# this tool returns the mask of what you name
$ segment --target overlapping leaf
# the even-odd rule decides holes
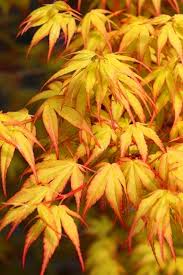
[[[46,197],[47,200],[53,200],[61,194],[69,180],[70,178],[71,182],[71,187],[73,191],[75,190],[84,184],[84,173],[83,175],[84,170],[82,166],[82,165],[77,164],[74,160],[70,159],[61,160],[47,159],[49,160],[44,160],[39,163],[36,164],[36,167],[37,175],[39,183],[48,186],[49,190],[49,191]],[[30,175],[30,177],[25,181],[24,186],[25,188],[30,186],[34,186],[36,184],[34,175]],[[77,203],[78,210],[79,210],[81,194],[81,190],[77,190],[79,191],[75,194],[75,196]]]
[[[166,153],[162,154],[158,160],[158,165],[156,169],[157,169],[160,176],[163,181],[163,185],[170,190],[175,191],[181,191],[182,193],[183,187],[183,157],[182,159],[183,154],[183,150],[181,145],[175,145],[177,146],[168,147]]]
[[[167,243],[171,251],[173,257],[175,258],[175,251],[173,245],[171,223],[171,219],[177,220],[177,221],[181,226],[182,216],[182,209],[181,211],[182,203],[182,193],[178,194],[169,192],[170,191],[159,189],[150,194],[147,198],[143,199],[140,204],[133,223],[129,236],[130,247],[131,245],[131,239],[134,233],[135,228],[139,219],[143,218],[146,228],[149,242],[153,246],[155,238],[157,237],[160,244],[162,258],[164,259],[164,246],[165,240]]]
[[[39,27],[39,28],[34,35],[31,42],[28,52],[29,53],[32,48],[38,44],[41,40],[47,36],[49,36],[49,46],[48,59],[50,58],[51,54],[56,43],[60,36],[60,33],[63,32],[64,37],[66,46],[68,46],[77,28],[76,25],[76,19],[80,19],[77,12],[74,10],[67,4],[63,1],[57,1],[52,4],[48,4],[40,8],[35,10],[24,20],[20,26],[21,28],[19,35],[23,34],[28,30],[33,27]]]
[[[87,38],[87,44],[85,47],[86,49],[91,50],[97,52],[104,51],[106,50],[107,52],[109,47],[105,38],[100,32],[94,29],[95,30],[90,30],[90,31]],[[81,33],[77,33],[77,36],[75,36],[75,39],[73,39],[68,47],[64,50],[63,54],[66,54],[72,52],[76,52],[82,49],[83,49],[83,38]],[[107,33],[109,37],[109,41],[112,42],[111,35],[112,37],[112,32]]]
[[[128,62],[136,62],[136,60],[123,55],[111,53],[98,56],[95,52],[87,50],[82,50],[75,55],[69,62],[65,64],[64,68],[57,72],[49,81],[52,81],[56,79],[63,79],[67,76],[70,80],[67,85],[68,92],[66,94],[68,98],[74,102],[79,97],[81,92],[86,95],[88,108],[90,108],[90,101],[94,93],[97,106],[98,114],[100,114],[101,106],[107,93],[113,95],[114,99],[120,103],[126,110],[133,121],[134,121],[134,117],[133,110],[141,122],[145,122],[144,106],[149,112],[149,105],[153,106],[153,101],[144,90],[140,84],[141,77],[134,72]]]
[[[24,187],[11,198],[7,201],[5,205],[10,206],[12,206],[11,207],[5,215],[1,221],[0,226],[0,230],[1,230],[5,227],[10,224],[12,224],[12,228],[10,232],[11,235],[12,233],[16,227],[32,213],[33,213],[39,204],[39,203],[43,201],[46,196],[50,191],[48,187],[39,185],[35,185],[35,186],[28,187]]]
[[[122,208],[122,200],[124,192],[126,192],[126,185],[124,176],[118,164],[114,163],[113,164],[107,163],[103,163],[102,165],[91,180],[91,181],[87,190],[86,207],[85,205],[84,213],[84,215],[91,206],[92,206],[105,194],[106,197],[110,205],[114,211],[116,215],[123,224],[121,214]]]
[[[147,18],[143,17],[141,17],[129,16],[123,23],[123,24],[120,30],[119,29],[120,37],[122,34],[122,38],[119,49],[120,52],[124,52],[128,51],[133,53],[135,51],[137,54],[138,59],[143,60],[144,56],[149,50],[149,46],[152,39],[152,37],[154,33],[154,29],[151,23]],[[130,49],[129,51],[127,50]]]
[[[183,19],[183,15],[179,14],[181,15],[175,15],[172,17],[164,15],[160,15],[159,17],[153,19],[152,21],[155,25],[159,25],[159,32],[157,29],[157,48],[158,64],[160,64],[160,56],[162,51],[168,42],[171,46],[176,52],[182,63],[183,61],[183,57],[182,38],[183,40],[182,33],[183,30],[182,25]]]
[[[35,159],[34,160],[33,146],[36,142],[43,150],[43,148],[35,136],[35,129],[32,125],[31,121],[31,117],[26,109],[23,109],[18,112],[0,113],[0,131],[1,131],[0,135],[1,145],[0,143],[1,149],[1,169],[2,181],[3,191],[6,196],[6,177],[7,171],[13,157],[15,149],[19,151],[30,166],[36,178]]]
[[[182,73],[183,69],[183,65],[181,63],[177,62],[177,59],[172,59],[174,60],[170,61],[163,66],[156,69],[145,78],[145,83],[147,84],[151,82],[153,82],[152,92],[153,94],[154,99],[157,100],[157,110],[159,111],[168,103],[166,102],[170,102],[173,106],[175,118],[174,123],[175,125],[182,111],[183,93],[182,95],[183,81]]]
[[[77,29],[76,20],[80,21],[80,14],[62,1],[56,1],[52,4],[43,6],[30,14],[21,25],[20,35],[34,27],[39,27],[33,38],[29,50],[45,37],[49,35],[49,58],[56,43],[64,36],[66,48],[64,53],[69,54],[62,61],[62,67],[46,84],[43,91],[37,94],[28,102],[31,104],[43,100],[33,119],[26,110],[0,114],[0,130],[1,170],[4,194],[6,193],[5,182],[6,174],[16,148],[30,165],[21,176],[26,178],[21,190],[3,204],[2,209],[6,206],[10,207],[0,222],[0,230],[11,224],[10,236],[18,225],[35,214],[36,222],[29,230],[26,238],[23,256],[23,266],[29,247],[43,234],[43,261],[41,271],[43,275],[49,262],[60,242],[63,230],[75,246],[83,269],[84,268],[77,228],[72,217],[82,220],[81,217],[63,204],[66,199],[75,197],[77,212],[79,212],[82,197],[86,194],[84,214],[104,196],[118,219],[123,225],[122,212],[126,202],[128,210],[132,203],[135,216],[129,235],[129,244],[139,229],[146,228],[149,242],[153,248],[158,238],[162,258],[165,258],[165,241],[170,248],[173,258],[176,258],[173,245],[171,221],[182,227],[183,197],[183,160],[182,136],[183,68],[183,16],[180,14],[172,16],[166,15],[151,17],[133,16],[143,11],[148,15],[160,14],[162,0],[118,1],[95,1],[91,4],[111,7],[114,2],[113,10],[120,7],[131,13],[130,17],[121,10],[113,14],[109,11],[98,9],[87,12]],[[41,146],[35,136],[35,121],[41,117],[52,145],[44,155],[38,155],[38,163],[35,164],[33,149],[35,143]],[[115,262],[98,254],[100,259],[109,261],[117,274],[123,271]],[[176,0],[166,1],[178,12],[179,6]],[[107,268],[98,266],[93,272],[108,272]],[[174,110],[174,121],[170,111],[171,104]],[[136,253],[142,254],[143,246]],[[70,190],[64,193],[65,186]],[[170,272],[175,268],[170,265]],[[144,89],[143,84],[147,84]]]
[[[145,161],[147,160],[148,152],[148,147],[146,142],[145,137],[153,141],[154,145],[155,143],[164,153],[164,147],[160,139],[154,130],[151,128],[139,123],[136,123],[136,125],[130,125],[126,130],[121,136],[120,140],[121,150],[121,157],[124,157],[129,147],[132,143],[133,140],[137,146],[139,152],[144,162]]]
[[[29,104],[35,102],[39,100],[46,99],[42,105],[40,106],[35,115],[36,119],[42,116],[43,123],[52,143],[56,153],[58,159],[59,157],[59,138],[58,134],[59,130],[59,117],[69,122],[75,127],[87,132],[92,136],[93,136],[92,132],[88,124],[79,112],[71,107],[63,104],[65,100],[63,95],[64,91],[62,89],[63,87],[61,83],[56,81],[52,83],[47,87],[50,87],[50,90],[46,90],[40,93],[33,97]]]
[[[35,185],[34,177],[31,177],[27,180],[22,189],[7,201],[6,205],[12,206],[2,219],[0,225],[0,230],[12,223],[12,228],[10,231],[8,236],[10,236],[18,225],[37,209],[39,217],[39,219],[30,229],[26,238],[23,256],[23,266],[25,263],[25,258],[29,248],[44,230],[43,244],[44,242],[44,254],[41,274],[44,274],[46,268],[55,250],[59,244],[62,232],[62,227],[73,243],[76,249],[83,269],[84,269],[84,265],[81,253],[77,228],[71,216],[78,218],[82,221],[81,217],[76,213],[72,211],[64,205],[57,206],[53,205],[49,207],[42,203],[44,201],[52,198],[54,191],[52,190],[61,189],[60,185],[62,184],[62,189],[68,178],[72,176],[71,182],[78,179],[77,175],[78,171],[76,165],[70,175],[68,172],[68,168],[62,169],[61,165],[55,169],[56,163],[52,169],[50,167],[47,163],[40,163],[48,172],[45,178],[43,173],[44,171],[40,171],[40,166],[38,169],[38,174],[39,180],[42,180],[42,185]],[[60,184],[58,188],[58,175],[56,179],[51,181],[51,179],[56,172],[56,170],[62,173],[59,176]],[[80,197],[77,197],[78,206],[80,202]],[[76,181],[72,187],[76,187],[78,183]],[[49,185],[45,184],[49,181]],[[57,192],[55,196],[59,196]],[[71,168],[71,161],[70,163],[69,162]]]
[[[170,138],[172,141],[175,140],[173,141],[177,140],[178,142],[179,138],[181,140],[183,136],[183,122],[181,117],[179,117],[179,118],[176,123],[177,124],[174,124],[170,132]]]
[[[107,14],[110,14],[110,12],[106,10],[100,9],[94,9],[92,10],[86,14],[81,23],[81,31],[85,47],[86,45],[87,47],[88,36],[92,28],[96,29],[100,33],[103,35],[110,47],[108,33],[106,25],[107,25],[109,28],[111,24],[114,25],[114,22],[110,20]]]
[[[88,163],[92,162],[95,159],[100,155],[107,149],[110,144],[111,140],[115,141],[116,137],[114,130],[108,125],[104,124],[95,124],[97,125],[93,125],[92,129],[92,133],[93,132],[98,144],[97,143],[91,151],[91,154],[87,162]]]
[[[25,260],[28,250],[33,243],[37,240],[39,236],[43,233],[43,250],[44,250],[42,267],[40,274],[42,275],[44,274],[48,264],[55,251],[59,244],[62,236],[62,228],[65,232],[74,245],[78,254],[82,269],[84,269],[84,265],[80,249],[79,237],[76,225],[72,217],[75,217],[81,219],[81,217],[77,214],[64,205],[57,206],[53,205],[49,207],[43,204],[39,204],[37,208],[38,212],[38,219],[36,223],[30,228],[26,236],[25,244],[24,249],[23,256],[22,261],[23,259],[23,265],[25,265]]]
[[[61,109],[63,102],[63,97],[58,95],[59,96],[53,96],[45,101],[38,110],[36,114],[35,115],[36,119],[37,117],[38,119],[41,114],[42,116],[43,123],[53,145],[57,156],[57,158],[59,158],[58,139],[58,132],[59,124],[58,117],[58,113]]]
[[[138,204],[147,192],[151,192],[157,189],[158,188],[158,184],[155,175],[148,165],[143,162],[140,160],[135,160],[125,159],[125,161],[121,163],[121,168],[125,178],[126,182],[127,194],[129,199],[134,205],[138,205]]]
[[[64,94],[64,86],[62,82],[58,81],[53,81],[55,82],[50,83],[44,90],[38,93],[30,99],[28,103],[26,104],[28,105],[32,104],[40,100],[45,100],[51,98],[55,96],[62,95]]]

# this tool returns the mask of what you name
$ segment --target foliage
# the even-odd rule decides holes
[[[118,247],[118,243],[115,237],[115,234],[112,235],[111,232],[113,229],[113,225],[109,219],[108,219],[104,216],[102,216],[100,221],[93,219],[91,221],[88,234],[89,233],[91,236],[95,236],[95,239],[89,248],[87,257],[86,266],[89,273],[90,275],[109,274],[115,274],[113,275],[125,274],[125,271],[120,262],[118,258],[118,252],[117,254]]]
[[[3,191],[6,197],[6,175],[16,149],[21,154],[29,166],[21,175],[22,186],[13,196],[3,202],[2,208],[9,208],[0,223],[0,230],[11,224],[10,236],[21,222],[32,223],[26,236],[23,257],[23,266],[29,248],[39,237],[43,235],[43,261],[41,271],[43,275],[51,258],[59,244],[64,231],[76,249],[83,271],[84,267],[78,232],[79,226],[74,220],[79,220],[85,227],[91,208],[97,209],[99,214],[109,206],[107,213],[115,216],[115,223],[112,228],[116,237],[108,238],[107,233],[99,236],[97,243],[91,246],[88,253],[87,268],[90,274],[107,274],[102,263],[109,262],[111,267],[110,275],[122,274],[145,253],[147,257],[136,267],[135,274],[146,274],[152,264],[152,274],[158,274],[162,270],[168,274],[181,273],[182,256],[175,240],[177,233],[182,228],[183,216],[183,148],[182,144],[183,122],[182,110],[183,106],[183,17],[181,13],[183,6],[181,1],[167,1],[168,5],[163,1],[142,1],[124,1],[120,7],[120,1],[94,1],[86,13],[82,12],[82,1],[78,1],[78,5],[81,9],[79,12],[63,1],[55,1],[33,11],[21,24],[18,35],[22,35],[32,28],[36,28],[28,52],[47,36],[49,42],[48,61],[51,57],[55,47],[62,50],[58,57],[61,67],[45,84],[40,91],[28,103],[25,108],[16,112],[0,113],[1,174]],[[118,246],[120,241],[124,255],[129,266],[118,262]],[[138,243],[138,234],[147,233],[147,240],[143,239]],[[125,256],[127,248],[132,249],[131,257]],[[39,129],[45,127],[42,136],[38,134]],[[27,109],[33,106],[36,111],[32,113]],[[136,242],[133,250],[132,237]],[[160,266],[155,266],[155,257]],[[173,262],[177,255],[178,261]],[[98,225],[94,224],[95,231]]]

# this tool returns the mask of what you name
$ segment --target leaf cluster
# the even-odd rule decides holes
[[[86,226],[86,215],[92,207],[100,210],[100,203],[109,206],[121,227],[121,231],[127,232],[127,242],[130,249],[132,245],[132,238],[140,231],[146,232],[148,242],[156,256],[155,246],[159,245],[159,256],[162,262],[166,260],[165,255],[169,249],[171,256],[176,259],[176,253],[173,242],[174,233],[172,229],[174,224],[182,230],[183,212],[183,148],[182,144],[183,124],[183,90],[183,16],[180,12],[183,4],[176,1],[168,1],[171,12],[162,15],[161,10],[166,10],[162,1],[124,1],[124,9],[113,12],[120,3],[113,1],[117,4],[110,10],[111,3],[103,0],[101,8],[96,0],[96,8],[90,9],[83,15],[63,1],[56,1],[32,12],[21,24],[19,34],[22,35],[31,28],[38,28],[33,37],[28,52],[47,36],[49,41],[48,59],[50,59],[55,45],[58,49],[61,43],[61,53],[58,58],[61,62],[61,68],[45,84],[42,88],[28,103],[25,109],[16,112],[0,113],[1,174],[3,190],[6,196],[6,175],[15,150],[19,151],[29,166],[21,176],[22,186],[16,194],[3,203],[2,208],[9,207],[8,211],[1,220],[0,225],[1,230],[8,225],[12,226],[9,237],[21,222],[30,220],[32,224],[26,236],[23,258],[23,265],[28,248],[43,234],[43,260],[41,275],[43,275],[50,260],[59,244],[63,230],[75,247],[83,270],[84,265],[80,249],[78,230],[73,218],[79,219]],[[92,257],[98,246],[91,248],[89,266],[96,264],[95,274],[105,267],[100,267],[101,261],[112,261],[113,274],[121,274],[120,266],[111,257],[117,248],[106,240],[101,240],[98,245],[101,249],[93,259]],[[43,140],[35,133],[40,121],[46,130]],[[37,111],[31,116],[28,111],[34,104]],[[146,7],[151,7],[149,13],[145,13]]]

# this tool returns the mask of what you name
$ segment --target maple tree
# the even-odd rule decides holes
[[[183,2],[174,0],[156,1],[91,1],[88,6],[88,11],[82,14],[83,1],[78,1],[78,11],[63,1],[54,1],[35,10],[21,23],[18,36],[22,35],[30,29],[37,28],[27,52],[29,56],[35,46],[44,38],[48,37],[48,62],[57,48],[58,54],[57,61],[61,63],[60,68],[45,84],[37,94],[29,100],[25,108],[15,112],[0,113],[0,144],[2,189],[5,197],[7,197],[6,178],[10,164],[17,149],[28,165],[21,177],[22,185],[19,191],[2,203],[2,209],[9,208],[0,222],[0,230],[11,224],[8,238],[21,222],[26,221],[30,224],[25,240],[22,261],[24,266],[29,248],[39,237],[43,237],[43,261],[40,275],[44,274],[49,262],[65,233],[74,245],[82,268],[85,269],[80,244],[77,220],[87,227],[87,217],[91,207],[109,206],[120,225],[120,229],[125,234],[125,240],[120,240],[126,250],[132,250],[132,262],[137,262],[136,255],[146,253],[150,255],[149,248],[151,246],[154,255],[145,262],[153,265],[155,258],[163,270],[175,274],[179,271],[182,260],[180,255],[176,266],[172,259],[176,259],[176,247],[174,240],[176,236],[175,226],[182,230],[183,216],[183,84],[183,13]],[[117,251],[115,244],[116,238],[108,240],[105,233],[99,241],[103,253],[98,255],[101,260],[110,261],[113,268],[110,274],[116,275],[125,273],[125,269],[112,257]],[[89,249],[87,265],[89,271],[95,263],[97,267],[90,274],[105,274],[105,267],[91,255],[98,249],[95,245]],[[147,238],[133,249],[132,239],[138,238],[139,232],[147,234]],[[40,137],[36,130],[40,127],[45,128],[44,137]],[[32,105],[36,106],[35,114],[31,114]],[[152,274],[158,274],[160,268],[156,267]],[[163,264],[168,261],[168,268]]]

